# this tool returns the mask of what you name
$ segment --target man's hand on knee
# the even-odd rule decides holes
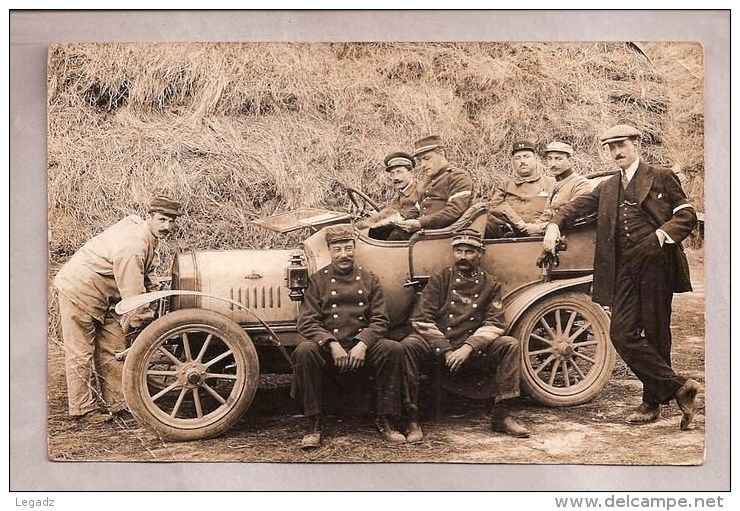
[[[366,355],[367,346],[364,342],[360,341],[349,351],[349,364],[348,369],[351,371],[361,368],[364,364],[365,359]]]
[[[339,372],[345,372],[349,367],[349,356],[348,354],[338,341],[332,341],[329,345],[334,362],[335,365]]]
[[[464,362],[469,358],[473,351],[473,348],[467,344],[463,344],[462,346],[452,351],[445,352],[445,363],[451,373],[457,372]]]

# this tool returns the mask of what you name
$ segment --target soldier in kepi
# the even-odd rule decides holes
[[[688,429],[697,409],[698,382],[674,372],[671,366],[671,310],[673,293],[691,291],[688,263],[680,243],[697,224],[696,212],[687,199],[675,174],[669,169],[655,167],[644,161],[640,155],[641,132],[632,126],[618,125],[605,131],[600,137],[601,143],[607,146],[620,171],[595,187],[593,191],[562,206],[545,229],[544,250],[553,253],[562,228],[567,229],[576,219],[594,213],[598,213],[593,282],[593,301],[611,307],[610,337],[617,352],[643,384],[642,403],[626,418],[629,424],[642,424],[653,422],[660,417],[660,407],[674,399],[682,413],[680,429]]]
[[[376,239],[386,239],[390,241],[410,239],[411,234],[396,226],[398,222],[419,217],[420,207],[420,189],[418,181],[414,178],[412,171],[414,167],[413,157],[405,152],[393,152],[384,158],[385,170],[393,185],[398,190],[389,204],[377,213],[367,218],[355,223],[355,227],[360,230],[370,227],[369,236]]]
[[[93,423],[104,422],[127,412],[122,389],[122,376],[123,362],[115,360],[115,354],[126,349],[124,329],[142,327],[154,317],[153,311],[147,308],[123,317],[117,316],[113,309],[119,300],[159,288],[153,272],[159,264],[159,257],[156,251],[158,241],[171,233],[180,211],[180,203],[166,196],[156,196],[149,205],[149,217],[145,220],[136,215],[126,217],[85,243],[60,270],[53,281],[57,289],[64,346],[69,413],[71,417]],[[98,396],[95,374],[102,392]]]
[[[572,159],[574,151],[571,145],[557,141],[553,141],[546,147],[545,152],[546,163],[551,175],[555,178],[555,185],[547,199],[545,209],[538,219],[532,224],[528,224],[526,230],[531,235],[542,235],[546,225],[560,209],[563,205],[567,204],[575,198],[588,193],[593,189],[588,179],[574,171]]]
[[[446,227],[458,220],[471,204],[473,193],[473,184],[469,173],[450,164],[446,157],[445,149],[439,136],[433,135],[419,140],[415,143],[414,158],[424,174],[425,179],[421,186],[420,214],[418,219],[410,219],[399,222],[397,226],[409,233],[414,233],[422,229],[438,229]]]
[[[488,371],[494,379],[495,393],[491,425],[492,430],[521,438],[530,436],[528,431],[510,416],[511,403],[520,393],[520,344],[517,339],[503,335],[505,328],[501,286],[494,277],[481,268],[480,264],[484,249],[480,233],[472,229],[464,229],[453,237],[452,246],[455,264],[432,276],[422,294],[419,308],[412,318],[412,325],[415,331],[401,342],[405,351],[404,370],[404,404],[407,415],[407,441],[416,442],[423,438],[418,416],[419,375],[422,364],[438,358],[454,378],[468,378],[478,371]]]
[[[390,417],[400,415],[402,381],[403,349],[399,342],[387,339],[388,319],[384,297],[378,277],[354,263],[355,236],[352,228],[346,225],[326,228],[326,240],[332,261],[310,277],[304,299],[299,308],[297,330],[306,340],[298,345],[292,355],[294,369],[291,395],[302,402],[305,416],[308,420],[308,431],[300,443],[303,450],[321,446],[323,431],[322,380],[325,375],[334,378],[341,387],[342,374],[357,372],[365,376],[374,375],[376,394],[376,425],[382,437],[393,443],[406,442],[405,437],[392,426]]]
[[[543,174],[539,161],[535,152],[535,145],[528,141],[514,142],[511,154],[512,166],[515,174],[502,185],[496,188],[493,195],[489,201],[489,218],[486,234],[486,238],[498,238],[504,236],[528,236],[538,234],[535,230],[542,229],[535,224],[545,209],[547,200],[555,184],[555,180],[551,177]]]

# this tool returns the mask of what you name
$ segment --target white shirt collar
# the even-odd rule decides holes
[[[639,165],[640,160],[638,156],[635,160],[628,168],[622,171],[622,175],[626,177],[628,181],[631,181]]]

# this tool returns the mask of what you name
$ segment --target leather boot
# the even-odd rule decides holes
[[[680,430],[687,430],[691,423],[698,407],[697,396],[700,387],[699,383],[692,379],[688,379],[683,386],[678,389],[674,395],[676,402],[682,413],[680,425]]]
[[[309,422],[308,429],[308,433],[303,436],[301,443],[301,449],[306,450],[314,449],[320,447],[322,442],[323,422],[322,415],[320,414],[307,417]]]
[[[495,404],[492,417],[491,427],[494,432],[500,432],[518,438],[527,438],[530,434],[528,430],[519,424],[509,415],[511,407],[509,400],[504,400]]]
[[[423,432],[420,426],[418,418],[418,409],[414,406],[409,406],[407,409],[407,425],[406,440],[410,443],[420,442],[423,438]]]
[[[382,437],[387,441],[397,444],[406,442],[406,437],[396,430],[386,415],[380,415],[376,417],[376,425]]]
[[[627,418],[627,422],[630,424],[647,424],[656,421],[660,416],[660,405],[646,402],[642,402]]]

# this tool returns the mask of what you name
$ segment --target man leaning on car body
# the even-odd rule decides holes
[[[394,428],[388,416],[400,416],[403,357],[403,349],[399,342],[387,339],[388,319],[383,293],[378,277],[354,263],[355,234],[349,225],[327,227],[325,235],[332,263],[320,269],[310,277],[303,301],[299,308],[297,331],[307,339],[298,345],[292,355],[294,371],[291,395],[302,402],[305,416],[308,420],[308,430],[301,443],[302,450],[316,448],[321,445],[323,433],[322,383],[324,375],[333,377],[340,384],[343,374],[355,372],[374,375],[376,392],[376,425],[383,438],[393,443],[406,442],[405,437]]]

